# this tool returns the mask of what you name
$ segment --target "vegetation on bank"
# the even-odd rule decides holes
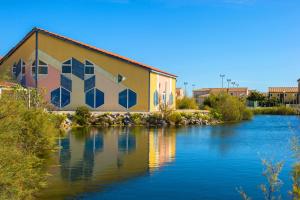
[[[216,95],[213,94],[206,98],[204,102],[204,106],[210,110],[212,114],[215,118],[219,118],[226,122],[236,122],[244,120],[248,120],[252,118],[253,114],[251,110],[250,109],[246,107],[246,101],[245,99],[232,96],[226,93],[220,93]]]
[[[295,109],[291,107],[282,106],[279,106],[275,107],[260,107],[254,108],[252,109],[253,113],[257,115],[260,114],[277,115],[295,115],[299,114],[296,109]]]
[[[152,127],[175,126],[200,125],[205,125],[221,123],[222,122],[209,113],[193,112],[186,112],[174,111],[167,108],[161,108],[161,112],[147,113],[107,113],[96,115],[92,115],[89,110],[85,107],[79,107],[73,116],[69,116],[70,120],[75,123],[75,126],[97,126],[101,127],[118,126],[139,126]]]
[[[176,102],[176,108],[179,109],[198,109],[198,106],[194,98],[185,96],[186,97],[184,97],[181,99],[177,99]]]
[[[16,200],[23,199],[34,199],[35,195],[40,189],[46,185],[46,178],[48,175],[44,168],[45,160],[50,152],[54,151],[56,148],[55,137],[59,132],[59,127],[63,117],[50,114],[44,111],[44,103],[37,92],[32,89],[30,100],[29,100],[27,91],[17,87],[16,90],[9,95],[3,94],[0,99],[0,199],[12,199]]]
[[[270,98],[265,95],[264,94],[257,91],[252,91],[248,97],[247,98],[248,101],[256,101],[258,104],[258,106],[265,107],[279,106],[280,104],[280,100],[275,97],[272,97]]]

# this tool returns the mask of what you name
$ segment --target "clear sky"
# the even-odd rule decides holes
[[[5,55],[32,27],[37,26],[122,55],[175,74],[179,76],[177,84],[180,88],[186,80],[191,91],[193,83],[197,88],[206,87],[221,87],[220,72],[245,87],[266,91],[268,86],[297,86],[297,80],[300,76],[300,0],[294,0],[140,0],[34,0],[21,1],[13,0],[0,0],[0,55]]]

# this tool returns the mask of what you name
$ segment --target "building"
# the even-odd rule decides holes
[[[193,96],[198,104],[204,103],[203,102],[209,95],[213,94],[217,94],[222,93],[222,92],[227,93],[233,96],[241,97],[248,96],[249,92],[248,88],[244,87],[239,87],[241,88],[205,88],[194,90],[193,91]]]
[[[275,98],[279,103],[288,104],[296,104],[298,103],[298,99],[299,89],[298,87],[269,87],[268,90],[268,97],[271,98]]]
[[[184,91],[182,88],[176,88],[176,99],[181,99],[185,96]]]
[[[158,69],[127,58],[74,40],[39,28],[33,28],[23,39],[0,60],[0,79],[5,80],[15,80],[25,87],[36,87],[45,91],[45,97],[57,110],[73,110],[80,106],[88,106],[91,110],[102,111],[137,111],[141,112],[158,111],[160,103],[168,104],[171,108],[175,108],[175,100],[176,76]]]

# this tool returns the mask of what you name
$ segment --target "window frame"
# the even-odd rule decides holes
[[[40,75],[48,75],[49,72],[48,71],[48,64],[45,62],[39,59],[38,64],[38,69],[37,74]],[[36,74],[36,63],[34,62],[36,62],[35,60],[32,64],[31,72],[34,77]],[[39,70],[42,68],[46,68],[46,71],[47,73],[39,73],[43,70]],[[42,62],[46,64],[42,64],[39,62]]]
[[[94,65],[95,67],[94,63],[90,62],[89,60],[85,60],[84,65],[84,74],[87,75],[94,75],[95,74],[95,70],[93,69],[95,68]],[[92,73],[87,73],[87,69],[92,69]],[[91,63],[92,64],[87,64],[87,62]]]
[[[72,58],[65,61],[61,64],[61,73],[64,74],[72,74],[72,59]],[[64,72],[63,69],[65,67],[70,67],[70,72]],[[65,62],[68,62],[66,61],[70,61],[70,64],[65,64]]]

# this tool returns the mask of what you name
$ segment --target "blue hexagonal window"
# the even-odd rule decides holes
[[[85,95],[86,103],[88,105],[93,108],[96,108],[104,104],[104,93],[96,88],[92,88],[91,90],[87,91]]]
[[[69,103],[70,105],[70,92],[67,90],[63,88],[61,88],[61,107],[64,107],[68,105]]]
[[[101,91],[97,89],[96,90],[96,97],[95,106],[96,108],[104,104],[104,93]]]
[[[86,104],[93,108],[94,108],[95,97],[94,96],[94,88],[86,92],[85,96],[85,100]]]
[[[51,102],[54,106],[59,107],[60,107],[60,88],[58,88],[54,90],[51,92]]]
[[[135,104],[136,106],[137,100],[137,96],[135,92],[129,89],[126,89],[122,91],[119,94],[119,104],[125,108],[128,109],[134,106]]]
[[[56,89],[51,92],[51,103],[57,107],[61,108],[67,106],[69,103],[70,105],[70,93],[69,91],[61,87]]]

